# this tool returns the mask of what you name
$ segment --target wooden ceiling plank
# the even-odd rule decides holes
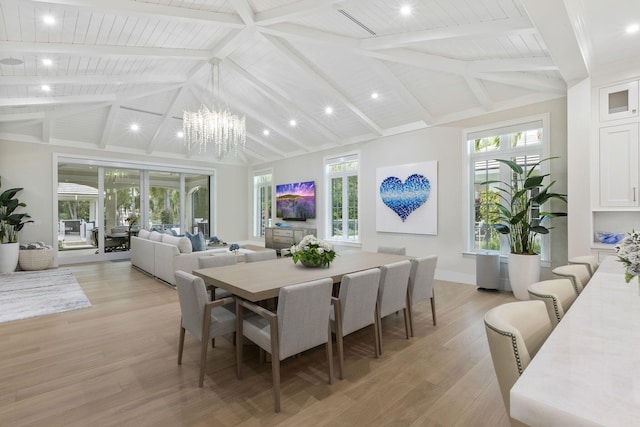
[[[110,101],[115,101],[117,95],[110,94],[108,95],[89,95],[44,97],[6,98],[0,99],[0,107],[13,106],[25,106],[48,105],[76,104],[83,103],[98,103]]]
[[[113,85],[163,83],[161,84],[182,83],[187,80],[186,76],[178,75],[143,74],[125,75],[75,75],[67,74],[60,76],[55,75],[39,76],[3,76],[0,82],[0,86],[29,85],[36,85],[44,83],[51,84],[84,85]]]
[[[230,0],[231,5],[232,5],[246,26],[253,25],[255,21],[254,12],[251,6],[247,0]]]
[[[489,93],[486,88],[480,80],[473,78],[469,77],[465,77],[465,81],[471,90],[473,94],[478,101],[486,111],[491,111],[493,108],[493,103]]]
[[[255,15],[255,22],[257,25],[266,26],[301,18],[312,14],[316,14],[326,10],[336,9],[336,5],[345,2],[345,0],[302,0],[261,12]]]

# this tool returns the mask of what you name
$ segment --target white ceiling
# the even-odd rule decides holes
[[[209,156],[214,163],[213,154],[188,153],[176,133],[180,128],[183,109],[197,109],[202,101],[211,106],[210,63],[220,61],[221,89],[216,104],[225,103],[234,113],[247,115],[247,148],[241,156],[225,160],[255,164],[412,130],[566,95],[566,83],[629,65],[640,46],[640,35],[627,36],[624,26],[640,20],[640,1],[618,0],[613,3],[599,0],[256,0],[0,0],[0,57],[21,59],[22,65],[0,65],[0,138],[159,156]],[[406,18],[399,13],[401,4],[411,4],[414,13]],[[41,18],[49,13],[57,22],[47,27]],[[142,128],[136,134],[128,128],[134,121]],[[323,114],[327,105],[334,107],[333,116]],[[44,57],[54,61],[50,68],[41,64]],[[52,92],[42,93],[41,84],[49,84]],[[290,118],[298,121],[295,128],[289,126]],[[379,99],[370,98],[373,91],[379,93]]]

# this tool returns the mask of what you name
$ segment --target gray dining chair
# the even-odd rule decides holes
[[[569,264],[581,264],[586,266],[591,277],[594,274],[598,268],[599,264],[596,256],[588,255],[583,256],[578,256],[570,258],[568,261]]]
[[[245,262],[249,263],[254,262],[258,262],[277,259],[277,254],[276,250],[272,249],[266,249],[258,251],[246,253],[244,254]]]
[[[236,342],[237,372],[238,379],[242,379],[243,337],[247,338],[271,355],[275,412],[280,412],[280,362],[289,357],[325,343],[328,364],[329,384],[333,384],[333,371],[332,342],[329,318],[333,302],[331,295],[333,284],[331,277],[313,281],[282,287],[279,292],[277,312],[274,313],[251,302],[236,298],[237,327]],[[256,314],[244,317],[243,308]]]
[[[380,270],[376,268],[344,275],[341,280],[338,298],[339,304],[335,304],[330,316],[331,330],[336,335],[339,363],[339,378],[344,379],[344,336],[357,331],[370,325],[374,325],[374,355],[377,359],[379,354],[378,331],[378,323],[376,319],[376,309]]]
[[[383,253],[401,255],[406,255],[406,248],[404,247],[379,246],[376,252]]]
[[[208,344],[210,340],[233,333],[236,327],[236,318],[234,312],[233,298],[226,298],[210,302],[203,279],[179,270],[175,274],[181,313],[180,332],[177,364],[182,365],[182,359],[185,335],[186,330],[201,342],[200,368],[199,379],[199,387],[203,387]]]
[[[377,313],[379,345],[379,354],[382,354],[382,319],[391,314],[402,310],[404,315],[406,338],[410,339],[410,332],[408,308],[408,297],[407,292],[411,266],[410,260],[404,260],[379,267],[381,271],[378,293]]]
[[[587,266],[579,264],[570,264],[568,265],[560,266],[553,269],[552,272],[553,274],[558,276],[567,278],[571,280],[577,295],[581,293],[583,289],[588,283],[591,277],[587,268]]]
[[[540,301],[520,301],[500,305],[488,311],[484,317],[485,328],[492,360],[507,413],[510,414],[510,390],[550,334],[553,328],[544,303]],[[523,425],[516,420],[511,419],[511,425]]]
[[[528,292],[531,298],[543,301],[545,304],[550,318],[554,327],[558,324],[567,311],[576,299],[577,295],[571,279],[557,279],[541,281],[529,285]]]
[[[408,293],[409,299],[408,305],[409,317],[409,321],[411,336],[414,336],[413,305],[422,301],[429,299],[431,304],[432,317],[433,325],[436,326],[435,296],[433,282],[438,258],[435,254],[430,256],[420,257],[411,259],[411,268],[410,272]]]
[[[232,253],[217,255],[198,257],[198,265],[199,269],[218,267],[230,265],[235,265],[237,262],[237,256]],[[213,300],[230,297],[232,294],[226,290],[207,285],[207,287],[211,293],[211,299]]]

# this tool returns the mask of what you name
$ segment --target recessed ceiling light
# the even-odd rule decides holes
[[[407,5],[405,5],[401,7],[400,12],[403,16],[407,16],[411,15],[412,11],[411,6]]]
[[[182,131],[177,131],[176,136],[179,138],[183,138],[184,136],[184,132]]]
[[[130,125],[130,129],[133,131],[138,131],[140,128],[138,124],[136,123],[134,123]]]
[[[298,126],[297,125],[297,124],[296,120],[292,119],[289,121],[289,125],[292,127]]]
[[[638,24],[632,24],[628,26],[627,25],[626,31],[628,34],[632,34],[638,32],[640,29],[640,25]]]
[[[44,58],[42,61],[42,64],[46,66],[50,66],[54,63],[53,62],[52,60],[48,58]]]
[[[325,114],[329,115],[333,114],[333,108],[331,106],[327,106],[325,109]]]
[[[56,20],[55,19],[52,15],[46,15],[44,16],[43,17],[43,22],[47,25],[51,25],[55,24]]]
[[[10,58],[6,58],[0,59],[0,64],[5,65],[15,66],[16,65],[20,65],[24,63],[25,62],[17,58],[8,57]]]
[[[51,91],[51,87],[49,85],[45,84],[44,84],[41,86],[41,90],[45,92],[49,92]]]
[[[271,132],[267,129],[264,129],[263,131],[263,135],[268,136],[270,133]]]
[[[373,99],[377,99],[379,98],[379,94],[377,92],[373,92],[371,95],[372,100]]]

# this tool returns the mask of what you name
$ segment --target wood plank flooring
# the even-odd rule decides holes
[[[432,326],[429,302],[415,306],[415,337],[406,341],[402,315],[393,315],[383,320],[384,353],[380,359],[373,358],[373,331],[367,328],[345,338],[345,379],[328,386],[324,346],[282,362],[282,413],[273,413],[270,364],[258,364],[258,354],[254,347],[245,347],[244,380],[236,380],[234,350],[231,340],[220,339],[209,353],[204,388],[198,388],[199,343],[187,334],[182,367],[176,364],[180,311],[176,291],[132,268],[128,262],[105,262],[70,266],[92,304],[93,308],[0,324],[0,426],[398,426],[510,426],[504,409],[487,345],[482,318],[490,307],[515,300],[510,293],[480,293],[472,286],[446,282],[436,282],[438,326]]]

